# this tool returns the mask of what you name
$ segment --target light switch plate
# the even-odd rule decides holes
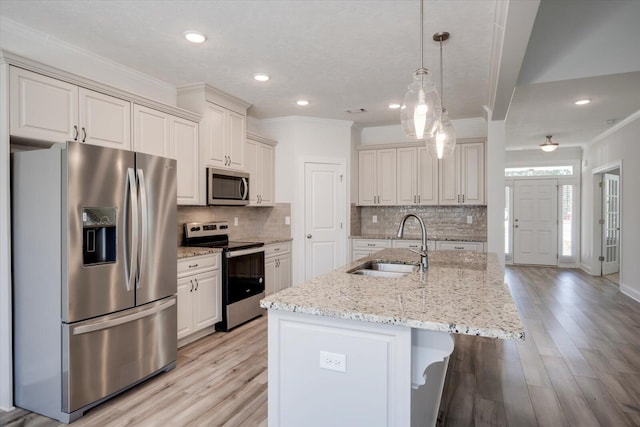
[[[289,225],[291,224],[291,220],[290,216],[285,216],[285,225]]]
[[[467,224],[472,224],[473,222],[473,217],[471,216],[467,216]]]
[[[372,217],[372,221],[373,223],[377,223],[378,218],[377,215],[373,215]]]
[[[330,370],[341,372],[346,372],[346,355],[323,351],[320,351],[320,368]]]
[[[238,217],[234,217],[234,226],[238,226]]]

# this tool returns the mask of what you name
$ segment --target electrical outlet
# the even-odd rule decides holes
[[[291,224],[291,220],[290,216],[285,216],[285,225],[289,225]]]
[[[320,351],[320,368],[330,370],[346,373],[346,355],[323,351]]]
[[[234,226],[238,226],[238,217],[234,217]]]
[[[473,217],[471,216],[467,216],[467,224],[472,224],[473,222]]]
[[[378,219],[377,215],[373,215],[372,218],[372,223],[377,223]]]

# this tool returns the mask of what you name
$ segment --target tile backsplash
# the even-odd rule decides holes
[[[351,219],[351,236],[368,236],[391,237],[396,235],[400,221],[405,214],[412,213],[417,215],[423,219],[430,239],[463,237],[468,238],[473,237],[480,241],[486,240],[487,232],[486,206],[390,206],[384,207],[373,206],[352,208],[352,214],[358,215],[358,219]],[[413,219],[409,219],[405,226],[404,238],[421,238],[421,232],[418,222]],[[472,224],[467,223],[468,216],[472,218]],[[373,215],[377,216],[377,223],[373,222]],[[359,233],[357,226],[358,222],[360,224]]]
[[[181,245],[183,238],[183,224],[190,222],[228,221],[230,226],[229,233],[230,240],[236,240],[262,238],[291,238],[291,226],[285,224],[285,216],[291,216],[291,207],[289,203],[276,203],[274,207],[262,207],[258,208],[248,207],[195,207],[191,206],[185,207],[178,206],[177,213],[177,223],[178,241]],[[238,218],[238,226],[234,226],[234,218]]]

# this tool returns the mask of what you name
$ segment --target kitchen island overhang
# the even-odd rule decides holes
[[[524,339],[524,330],[508,287],[504,282],[504,272],[495,254],[437,251],[428,253],[430,266],[426,273],[414,272],[402,277],[390,278],[371,277],[346,273],[369,261],[417,264],[417,256],[406,249],[385,249],[325,275],[261,300],[261,306],[269,310],[269,426],[287,426],[302,422],[306,425],[382,425],[405,426],[434,425],[449,357],[453,349],[453,333],[504,339]]]

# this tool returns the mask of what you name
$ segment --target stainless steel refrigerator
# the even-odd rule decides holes
[[[177,354],[177,298],[176,163],[173,159],[73,142],[55,145],[48,149],[12,154],[12,239],[15,405],[68,423],[82,416],[87,409],[155,374],[174,368]]]

